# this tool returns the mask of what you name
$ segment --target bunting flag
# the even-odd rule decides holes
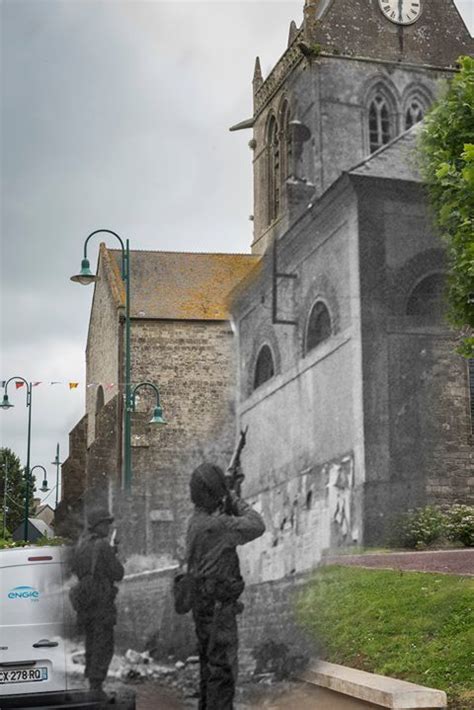
[[[60,385],[67,385],[70,390],[76,389],[81,385],[81,381],[51,381],[47,382],[41,381],[34,381],[30,383],[32,387],[37,387],[41,385],[47,385],[51,386]],[[89,382],[83,384],[87,388],[97,387],[101,386],[105,389],[110,390],[120,386],[124,387],[126,383],[120,382]],[[19,389],[25,385],[25,382],[17,380],[19,381],[14,381],[16,389]],[[5,388],[7,380],[0,380],[0,388]]]

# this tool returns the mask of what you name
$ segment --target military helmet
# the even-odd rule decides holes
[[[214,511],[218,506],[228,491],[225,476],[221,468],[215,465],[207,463],[203,463],[192,472],[190,483],[190,487],[191,499],[194,504],[210,512]]]
[[[87,526],[89,530],[93,529],[102,522],[106,521],[110,523],[113,522],[114,518],[106,508],[99,508],[90,511],[87,516]]]

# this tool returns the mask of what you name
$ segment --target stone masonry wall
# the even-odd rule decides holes
[[[61,470],[61,487],[62,495],[61,500],[55,512],[55,527],[57,534],[67,537],[74,537],[82,522],[82,502],[86,484],[86,470],[87,416],[85,415],[69,433],[69,455],[62,465]]]
[[[86,390],[86,412],[88,416],[88,445],[93,441],[96,435],[95,430],[96,409],[98,386],[102,386],[105,404],[119,393],[119,383],[122,379],[119,369],[119,341],[123,336],[116,302],[109,285],[104,255],[102,250],[98,265],[99,280],[95,282],[93,303],[91,313],[86,353],[86,369],[88,386]]]
[[[191,614],[179,617],[174,611],[171,592],[174,568],[126,576],[121,584],[117,598],[118,616],[116,631],[117,650],[123,652],[130,648],[140,651],[149,650],[164,660],[171,654],[183,659],[197,653],[197,644]],[[289,659],[317,657],[319,649],[317,641],[308,637],[299,627],[296,614],[296,601],[308,579],[308,575],[290,575],[283,580],[247,586],[241,599],[244,604],[244,612],[238,617],[239,631],[239,668],[241,677],[251,674],[256,668],[258,658],[264,646],[270,642],[283,646],[287,649]]]
[[[232,334],[228,322],[134,320],[132,326],[132,381],[137,382],[151,382],[158,386],[164,414],[168,425],[157,427],[148,423],[155,404],[155,396],[150,388],[140,390],[136,413],[132,415],[132,442],[133,498],[116,490],[114,504],[119,509],[124,531],[123,539],[129,553],[168,555],[170,559],[183,554],[186,522],[191,510],[188,483],[192,469],[207,457],[224,467],[228,464],[234,444],[235,428],[231,401],[235,379],[232,348]]]
[[[322,202],[304,217],[278,243],[278,271],[296,276],[289,286],[281,279],[278,283],[279,317],[295,320],[295,325],[272,324],[272,274],[268,264],[264,265],[260,277],[235,305],[234,316],[238,327],[239,357],[239,426],[249,426],[248,443],[241,459],[247,476],[243,492],[264,515],[267,528],[266,535],[241,552],[247,578],[252,582],[272,581],[314,568],[327,547],[362,543],[361,494],[364,479],[362,429],[362,402],[359,322],[357,234],[356,212],[353,194],[345,182],[327,194]],[[331,321],[331,336],[307,353],[305,345],[307,324],[313,305],[320,299],[328,308]],[[275,366],[275,375],[254,390],[253,381],[257,356],[264,344],[272,350]]]
[[[433,315],[407,315],[407,304],[411,293],[424,277],[445,272],[444,252],[429,215],[422,186],[414,183],[393,183],[389,186],[372,180],[361,180],[357,185],[360,208],[360,260],[364,267],[361,272],[366,467],[365,506],[364,520],[367,542],[382,542],[395,517],[406,509],[433,503],[439,504],[472,501],[472,467],[473,453],[469,417],[469,394],[465,361],[455,353],[455,336],[444,321]]]

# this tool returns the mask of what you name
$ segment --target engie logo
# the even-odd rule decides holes
[[[39,597],[39,591],[29,586],[17,586],[11,590],[8,594],[8,598],[13,600],[16,599],[29,599],[32,601],[38,601]]]

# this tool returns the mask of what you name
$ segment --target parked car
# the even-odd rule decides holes
[[[135,708],[134,700],[129,699],[123,703],[113,696],[106,704],[89,691],[80,688],[77,676],[67,673],[67,619],[71,617],[67,585],[66,556],[67,550],[64,546],[27,547],[0,550],[0,709],[45,710],[78,709],[91,710],[110,706],[130,710]]]

